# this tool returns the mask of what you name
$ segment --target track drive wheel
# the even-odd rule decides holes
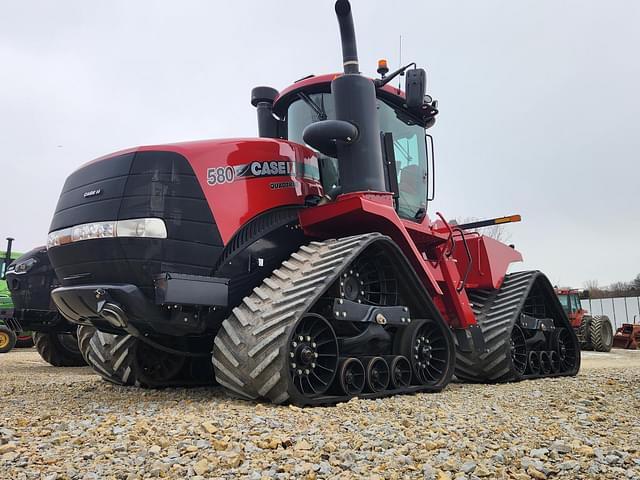
[[[15,332],[5,325],[0,325],[0,353],[6,353],[13,349],[16,343],[17,339]]]
[[[609,352],[613,345],[613,329],[610,321],[607,316],[594,316],[590,324],[589,329],[591,344],[594,350],[600,352]]]
[[[414,383],[435,386],[447,384],[453,373],[451,366],[453,362],[449,358],[452,348],[449,342],[448,332],[436,321],[428,319],[416,319],[397,334],[394,344],[394,353],[408,358],[412,368]]]
[[[39,332],[35,332],[33,336],[36,348],[41,357],[48,363],[56,367],[61,367],[84,366],[86,362],[80,350],[78,340],[76,333]]]
[[[561,327],[555,329],[551,335],[550,344],[552,350],[558,353],[560,364],[560,370],[563,371],[571,370],[576,367],[579,361],[579,352],[576,341],[574,340],[575,336],[567,328]]]

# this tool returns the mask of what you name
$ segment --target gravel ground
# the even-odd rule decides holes
[[[356,400],[333,407],[315,408],[276,407],[229,399],[217,388],[177,389],[150,391],[114,386],[100,380],[89,368],[53,368],[44,363],[34,350],[17,350],[0,356],[0,479],[44,479],[229,478],[420,478],[429,479],[518,478],[640,478],[640,352],[616,351],[612,354],[585,353],[582,372],[575,378],[538,380],[495,386],[452,384],[442,393],[404,396],[372,401]]]

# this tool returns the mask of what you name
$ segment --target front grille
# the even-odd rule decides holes
[[[201,188],[187,159],[178,153],[165,151],[144,151],[120,155],[93,162],[74,172],[66,181],[51,224],[50,231],[90,222],[139,218],[163,218],[167,228],[167,239],[141,238],[111,238],[87,240],[50,248],[49,255],[59,278],[65,286],[94,283],[134,283],[151,297],[153,292],[152,276],[166,271],[199,275],[209,275],[217,261],[223,246],[217,226]]]

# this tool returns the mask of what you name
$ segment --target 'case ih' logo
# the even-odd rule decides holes
[[[267,162],[252,162],[250,165],[251,176],[290,176],[292,172],[292,168],[291,167],[292,163],[287,161],[271,161]]]
[[[294,176],[296,169],[292,161],[277,160],[279,161],[255,161],[248,164],[240,165],[234,167],[230,166],[222,167],[213,167],[207,169],[207,183],[211,186],[234,182],[236,178],[240,177],[245,178],[283,176]]]
[[[98,189],[91,190],[83,193],[83,197],[86,198],[87,198],[99,195],[103,192],[102,191],[99,187]]]

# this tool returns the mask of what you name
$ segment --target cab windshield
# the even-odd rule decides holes
[[[417,125],[407,123],[403,118],[402,112],[395,109],[381,100],[377,100],[377,106],[381,131],[385,133],[389,132],[393,134],[399,198],[397,208],[399,216],[413,221],[426,210],[427,188],[427,149],[424,129]],[[317,93],[303,96],[290,105],[287,114],[288,140],[304,145],[302,133],[309,124],[325,119],[335,119],[335,112],[332,95],[328,93]],[[324,190],[329,191],[339,185],[337,162],[335,158],[316,152],[319,158]]]
[[[570,312],[569,303],[569,299],[568,295],[562,294],[558,294],[558,298],[564,310],[569,313]]]

